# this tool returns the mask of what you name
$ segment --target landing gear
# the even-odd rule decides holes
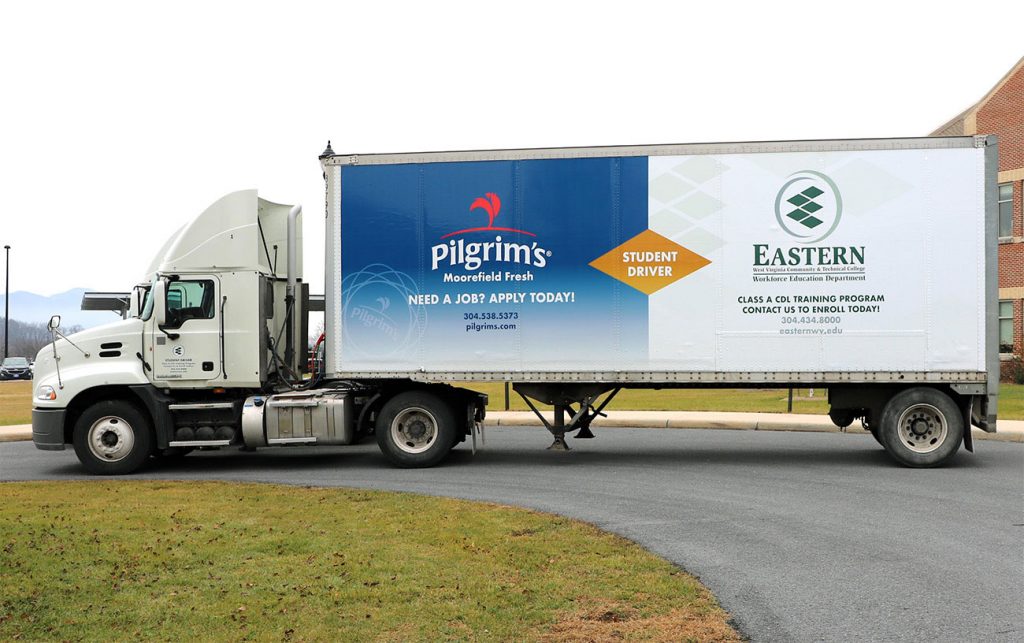
[[[590,429],[591,421],[600,416],[607,416],[602,411],[621,389],[608,387],[603,385],[569,385],[515,384],[514,388],[553,436],[553,442],[547,450],[566,451],[570,449],[565,439],[566,434],[577,430],[576,439],[591,439],[596,437]],[[554,407],[554,418],[550,424],[547,419],[532,402],[531,398]],[[608,395],[596,407],[594,404],[600,396],[608,391]],[[578,411],[573,404],[579,404]],[[566,424],[567,412],[570,418]]]
[[[555,434],[553,442],[546,450],[559,451],[566,451],[571,450],[565,440],[564,432],[563,434]]]

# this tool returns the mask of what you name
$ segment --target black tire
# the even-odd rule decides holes
[[[151,424],[147,416],[135,406],[128,402],[119,400],[100,401],[87,408],[79,417],[74,427],[73,440],[75,451],[81,463],[91,473],[99,475],[122,475],[136,471],[145,463],[151,452],[153,441]]]
[[[905,466],[919,468],[943,466],[957,452],[963,440],[964,424],[961,411],[951,398],[943,392],[928,387],[919,387],[902,391],[889,400],[883,410],[878,429],[882,444],[890,456]]]
[[[456,418],[451,406],[437,395],[424,391],[408,391],[395,396],[384,404],[376,422],[376,436],[379,448],[394,465],[404,468],[421,468],[434,466],[444,459],[455,444]]]

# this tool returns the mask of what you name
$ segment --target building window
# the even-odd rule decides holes
[[[1014,309],[1012,300],[999,300],[999,349],[1001,353],[1012,353],[1014,348]]]
[[[999,235],[999,237],[1012,237],[1013,207],[1013,183],[1005,183],[998,186]]]

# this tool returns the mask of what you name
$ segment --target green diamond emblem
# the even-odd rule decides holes
[[[815,243],[831,235],[838,225],[842,212],[842,200],[838,187],[829,176],[814,170],[801,170],[790,175],[775,194],[774,207],[775,220],[782,231],[806,243]]]

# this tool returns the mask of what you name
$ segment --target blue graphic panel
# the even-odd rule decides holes
[[[647,296],[589,266],[590,262],[647,228],[647,158],[613,158],[444,163],[345,167],[342,178],[342,371],[478,370],[541,371],[642,368],[647,364]]]

